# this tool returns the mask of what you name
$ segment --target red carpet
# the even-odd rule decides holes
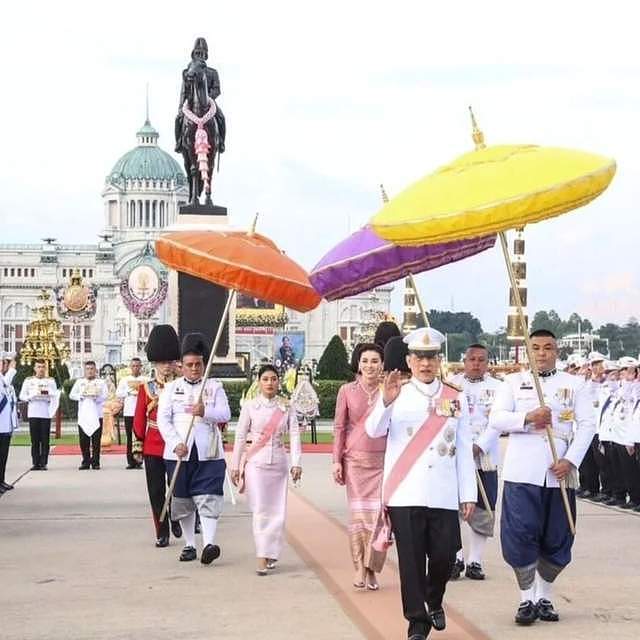
[[[81,455],[80,447],[76,444],[62,444],[53,446],[50,455]],[[303,453],[332,453],[332,444],[328,443],[322,443],[320,444],[303,444]],[[101,454],[106,455],[122,455],[126,454],[126,446],[124,445],[113,445],[107,448],[101,449]],[[225,446],[225,451],[231,451],[232,447],[229,445]]]

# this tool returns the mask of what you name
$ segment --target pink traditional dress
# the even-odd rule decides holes
[[[386,443],[386,437],[370,438],[365,431],[364,424],[366,417],[375,404],[379,394],[379,389],[369,395],[358,381],[342,385],[338,392],[334,423],[333,462],[342,464],[350,513],[349,535],[353,562],[356,570],[367,569],[376,573],[381,571],[386,557],[385,553],[374,550],[371,545],[372,537],[381,503],[381,491]]]
[[[236,430],[232,461],[232,471],[239,470],[245,486],[248,502],[253,515],[253,532],[257,558],[278,559],[283,548],[289,471],[288,457],[284,444],[285,435],[289,433],[290,445],[291,467],[300,466],[301,444],[298,423],[293,407],[284,405],[281,398],[268,399],[261,395],[243,404]]]

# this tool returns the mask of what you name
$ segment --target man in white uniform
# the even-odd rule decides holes
[[[509,374],[496,395],[488,425],[500,432],[509,432],[509,439],[503,466],[504,483],[501,522],[501,539],[503,558],[514,570],[520,590],[520,603],[515,619],[517,624],[527,625],[539,620],[556,622],[559,618],[552,603],[552,584],[571,559],[571,550],[574,538],[569,527],[559,487],[559,480],[565,480],[575,523],[575,489],[577,485],[577,470],[596,432],[592,400],[583,378],[555,370],[558,351],[555,336],[548,330],[538,330],[531,334],[532,348],[544,395],[545,406],[540,407],[531,372]],[[554,465],[545,426],[551,427],[559,461]]]
[[[482,557],[488,538],[494,536],[495,515],[498,487],[498,474],[497,470],[500,459],[499,433],[495,430],[487,428],[489,414],[497,389],[501,386],[501,382],[487,374],[488,360],[488,350],[483,344],[473,344],[468,347],[464,356],[464,372],[453,377],[451,381],[464,390],[468,405],[473,441],[473,453],[477,471],[487,495],[491,512],[487,510],[478,487],[478,498],[473,516],[468,522],[470,530],[468,558],[468,563],[465,571],[463,550],[459,549],[451,578],[456,580],[464,569],[466,577],[475,580],[485,580],[485,575],[482,568]]]
[[[82,460],[79,470],[86,470],[91,467],[95,470],[100,469],[100,444],[102,432],[103,412],[103,405],[108,396],[108,390],[105,380],[97,377],[97,370],[95,361],[87,361],[84,366],[84,378],[77,379],[69,395],[70,399],[78,402],[78,413],[79,441],[82,454]]]
[[[141,375],[142,365],[140,358],[135,357],[130,360],[131,375],[123,377],[120,381],[116,390],[116,396],[123,401],[123,408],[122,413],[124,418],[126,437],[126,449],[127,469],[142,469],[142,463],[137,461],[134,457],[132,449],[133,443],[133,423],[135,412],[139,387],[149,380],[146,376]]]
[[[173,476],[178,458],[182,459],[171,504],[171,519],[179,521],[186,541],[180,557],[181,562],[196,560],[195,533],[196,509],[200,516],[203,542],[201,562],[208,565],[221,555],[220,547],[214,543],[218,519],[223,509],[223,489],[226,467],[222,439],[217,423],[227,423],[231,417],[227,398],[221,383],[212,379],[203,380],[205,364],[209,356],[209,347],[203,334],[194,333],[185,335],[182,345],[182,369],[184,376],[168,384],[159,398],[157,421],[159,430],[165,443],[164,457],[169,477]],[[200,389],[204,383],[202,402],[196,402]],[[186,433],[193,419],[193,427],[188,438]]]
[[[15,358],[14,354],[4,353],[2,357],[1,368],[1,372],[7,385],[11,385],[16,374]]]
[[[412,374],[407,384],[402,384],[401,374],[398,369],[386,374],[383,391],[365,423],[367,433],[373,438],[387,435],[384,469],[383,496],[397,545],[404,617],[409,621],[408,634],[409,640],[424,640],[432,627],[442,631],[446,624],[442,600],[460,542],[458,515],[460,507],[466,521],[472,516],[477,496],[471,432],[466,400],[458,388],[437,378],[440,366],[440,350],[445,338],[440,332],[430,328],[413,330],[404,339],[408,346],[407,362]],[[425,568],[428,555],[428,576]]]
[[[25,379],[20,392],[20,400],[28,403],[28,417],[31,441],[32,470],[47,470],[48,459],[50,444],[50,436],[51,420],[57,411],[59,400],[59,393],[54,379],[46,376],[46,364],[44,360],[36,360],[34,364],[34,375]]]
[[[12,484],[6,482],[5,475],[11,437],[13,432],[17,427],[18,422],[17,417],[17,404],[15,392],[13,386],[7,383],[3,375],[0,372],[0,495],[14,488]]]

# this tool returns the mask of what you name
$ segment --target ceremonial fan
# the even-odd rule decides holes
[[[487,146],[471,112],[475,150],[462,156],[415,183],[385,205],[370,221],[373,231],[383,238],[400,245],[423,245],[470,238],[498,232],[516,304],[528,357],[540,405],[544,406],[544,396],[533,356],[518,286],[509,255],[505,231],[556,216],[587,204],[605,190],[615,174],[616,165],[613,159],[579,151],[530,145]],[[560,481],[560,487],[571,533],[576,534],[564,481]],[[558,459],[550,425],[547,425],[547,437],[555,464]]]
[[[203,380],[208,378],[230,309],[238,291],[247,295],[303,312],[310,311],[319,304],[320,298],[309,282],[307,274],[299,265],[282,253],[275,243],[265,236],[254,232],[257,216],[250,231],[231,230],[215,226],[197,225],[190,229],[169,231],[156,240],[156,255],[167,267],[214,283],[229,289],[227,300],[204,373]],[[182,459],[178,459],[167,493],[160,519],[164,518],[176,482]],[[189,439],[196,417],[192,417],[185,440]],[[204,385],[201,385],[196,404],[201,402]]]
[[[387,241],[378,236],[368,224],[333,247],[318,263],[309,274],[309,280],[319,294],[328,300],[342,299],[395,281],[403,277],[410,279],[425,326],[430,327],[429,320],[412,275],[432,270],[477,254],[494,246],[496,234],[418,246],[400,246]],[[482,498],[488,513],[493,513],[480,476],[476,474]],[[384,204],[389,202],[384,186],[380,185]]]

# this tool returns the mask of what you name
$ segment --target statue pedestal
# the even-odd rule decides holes
[[[171,272],[169,279],[169,295],[172,302],[171,313],[172,322],[177,329],[180,340],[188,333],[197,332],[204,334],[212,346],[219,326],[228,294],[228,290],[220,286],[183,273]],[[212,369],[212,376],[218,378],[245,378],[244,373],[236,360],[235,327],[235,305],[232,305],[216,354]],[[228,216],[226,207],[188,204],[180,207],[176,225],[219,224],[223,226],[228,225]]]

